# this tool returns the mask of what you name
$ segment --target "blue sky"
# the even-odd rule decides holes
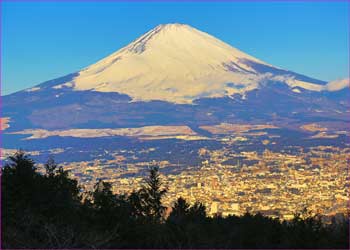
[[[29,87],[50,79],[74,72],[91,64],[117,50],[159,24],[176,22],[185,23],[208,33],[245,52],[274,65],[323,80],[333,80],[347,77],[349,65],[349,25],[348,21],[349,9],[348,2],[230,2],[147,2],[2,2],[1,24],[2,60],[2,94],[6,94]]]

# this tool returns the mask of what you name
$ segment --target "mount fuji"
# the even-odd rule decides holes
[[[148,126],[188,126],[194,131],[201,133],[200,126],[227,123],[267,123],[282,127],[292,127],[299,128],[300,124],[321,121],[348,123],[350,108],[350,92],[348,80],[336,81],[328,83],[268,64],[233,47],[206,33],[184,24],[167,24],[158,26],[109,56],[79,71],[6,96],[2,97],[3,106],[2,123],[7,133],[16,133],[20,131],[33,130],[57,131],[73,129],[96,129],[137,128]]]

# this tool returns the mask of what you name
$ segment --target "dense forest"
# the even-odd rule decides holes
[[[46,173],[42,174],[38,172],[35,162],[23,152],[18,152],[9,158],[1,173],[2,209],[1,219],[2,223],[2,248],[189,248],[343,248],[349,249],[349,219],[335,220],[327,224],[323,223],[320,216],[311,216],[310,212],[297,213],[292,221],[282,221],[264,216],[260,214],[251,214],[247,213],[241,216],[216,217],[207,217],[205,206],[199,202],[191,205],[180,197],[173,205],[171,213],[165,217],[166,208],[161,203],[162,198],[167,190],[163,187],[157,166],[151,168],[149,175],[145,179],[142,187],[127,195],[116,195],[112,193],[112,186],[108,183],[100,181],[96,183],[93,191],[89,192],[82,190],[77,181],[70,178],[67,171],[60,167],[51,159],[45,165]]]

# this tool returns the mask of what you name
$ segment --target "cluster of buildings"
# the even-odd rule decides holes
[[[167,194],[163,201],[164,204],[170,207],[177,198],[181,197],[192,203],[199,201],[206,205],[207,211],[210,215],[220,214],[224,216],[231,215],[241,215],[247,212],[255,213],[259,212],[265,215],[285,219],[292,219],[295,213],[299,212],[306,208],[314,214],[318,213],[331,216],[341,213],[349,213],[349,187],[350,177],[348,171],[350,167],[350,148],[343,148],[318,146],[309,148],[305,153],[303,148],[295,149],[296,154],[266,150],[261,153],[253,151],[234,153],[230,147],[218,150],[199,149],[198,154],[203,160],[199,166],[188,166],[181,171],[175,171],[179,166],[166,161],[160,162],[150,162],[124,163],[125,159],[120,152],[114,152],[114,159],[102,163],[99,161],[70,163],[65,167],[73,177],[78,178],[82,186],[87,190],[92,190],[95,183],[100,179],[112,183],[114,193],[126,194],[140,188],[142,184],[150,166],[159,165],[162,176],[163,185],[167,188]]]
[[[159,166],[163,184],[168,190],[163,202],[169,208],[180,196],[190,203],[201,202],[206,206],[208,214],[213,215],[220,214],[224,216],[233,215],[241,215],[247,212],[254,213],[261,213],[268,216],[284,219],[292,219],[294,215],[306,208],[314,214],[318,213],[327,216],[349,213],[350,147],[322,146],[309,147],[295,146],[290,146],[275,151],[238,150],[232,147],[232,143],[238,143],[234,140],[228,139],[219,150],[211,150],[205,147],[198,149],[198,155],[202,163],[184,166],[166,161],[137,161],[136,152],[124,150],[108,152],[108,160],[103,157],[89,161],[63,163],[64,168],[69,171],[71,176],[78,179],[81,186],[86,190],[92,190],[99,179],[111,183],[113,187],[113,192],[120,194],[127,194],[141,187],[148,172],[149,167],[155,165]],[[154,152],[157,148],[147,148],[139,153],[146,154]],[[3,150],[3,157],[13,154],[13,150]],[[264,145],[270,143],[265,140],[260,142]],[[33,155],[37,155],[41,152],[29,152]],[[245,140],[237,140],[247,143],[252,143]],[[63,151],[57,149],[58,154]]]

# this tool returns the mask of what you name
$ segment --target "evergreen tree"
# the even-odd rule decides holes
[[[186,202],[186,200],[181,197],[173,204],[172,210],[168,218],[168,221],[178,224],[184,223],[188,216],[189,212],[190,205]]]
[[[14,155],[9,157],[8,162],[2,170],[2,206],[4,209],[4,213],[8,213],[12,214],[17,211],[15,209],[27,208],[34,205],[37,200],[36,194],[35,193],[38,189],[37,184],[37,180],[41,177],[36,172],[36,168],[32,159],[22,151],[17,151]]]
[[[93,200],[93,204],[94,208],[98,210],[107,211],[115,207],[116,203],[116,197],[112,192],[112,186],[110,183],[104,182],[100,180],[95,184],[94,189],[92,196]]]
[[[46,171],[46,175],[50,177],[53,177],[55,175],[55,171],[56,171],[58,166],[57,165],[52,157],[50,157],[47,162],[46,162],[44,166]]]
[[[34,161],[27,155],[26,156],[25,152],[20,150],[13,155],[8,158],[8,161],[4,168],[2,172],[2,175],[7,178],[11,178],[12,176],[22,180],[23,181],[27,180],[29,181],[33,179],[36,175],[36,169]]]
[[[190,207],[189,212],[189,219],[199,221],[203,221],[207,216],[206,212],[206,208],[205,205],[200,202],[195,202],[195,204],[194,205]]]
[[[137,191],[134,191],[129,195],[127,199],[130,206],[130,212],[133,219],[139,220],[145,217],[146,215],[144,211],[145,210],[143,204],[144,203],[141,198],[141,190]]]
[[[162,182],[160,178],[159,171],[158,167],[152,167],[150,170],[150,176],[145,180],[145,184],[142,188],[139,193],[141,199],[144,216],[151,221],[156,222],[160,222],[164,214],[165,208],[161,202],[162,198],[166,193],[166,189],[162,189]]]

